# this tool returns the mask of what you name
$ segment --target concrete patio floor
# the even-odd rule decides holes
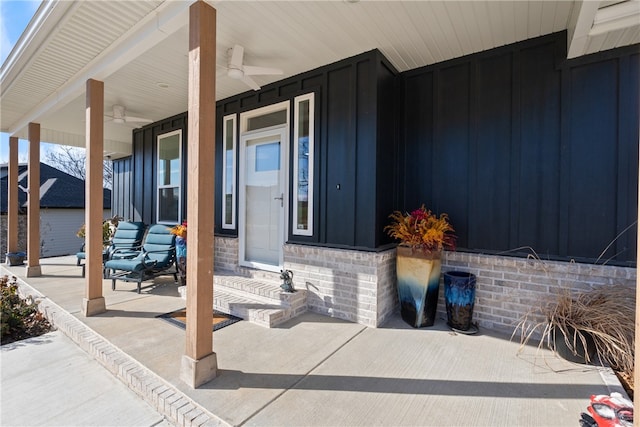
[[[88,319],[79,313],[85,286],[74,257],[41,259],[43,277],[25,278],[25,267],[0,266],[0,274],[17,276],[24,291],[40,294],[42,308],[57,327],[149,403],[170,422],[180,425],[335,426],[541,426],[578,425],[579,414],[586,409],[591,394],[608,394],[613,391],[625,392],[609,369],[572,364],[533,347],[519,351],[519,343],[510,341],[510,337],[482,330],[476,336],[451,333],[441,318],[433,328],[413,329],[396,316],[381,328],[374,329],[308,312],[276,328],[268,329],[242,320],[213,333],[219,369],[217,378],[194,391],[178,378],[185,342],[185,331],[155,316],[185,307],[185,301],[178,296],[177,286],[170,277],[143,284],[142,294],[136,294],[135,284],[118,282],[117,289],[112,292],[110,280],[102,283],[108,312]]]
[[[0,346],[1,381],[0,426],[71,426],[166,427],[172,425],[160,414],[68,338],[59,329],[40,336]]]

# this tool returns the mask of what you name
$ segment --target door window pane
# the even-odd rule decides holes
[[[256,146],[255,163],[255,172],[261,172],[280,170],[280,146],[279,142]]]

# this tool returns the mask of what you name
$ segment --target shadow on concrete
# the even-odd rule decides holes
[[[40,278],[46,278],[57,279],[61,278],[66,279],[80,279],[84,280],[84,278],[82,278],[80,274],[76,275],[72,275],[54,274],[43,274],[37,277]]]
[[[247,388],[340,391],[371,393],[452,396],[540,399],[561,399],[572,398],[577,395],[589,396],[594,390],[599,388],[602,384],[568,384],[542,383],[536,384],[512,382],[506,383],[483,381],[371,377],[328,375],[303,375],[248,373],[240,371],[220,369],[216,379],[202,386],[201,389],[219,390]]]
[[[53,342],[52,338],[47,333],[36,337],[32,337],[6,344],[2,344],[0,347],[0,351],[4,352],[7,351],[11,351],[23,347],[34,345],[42,345],[49,344]]]
[[[154,318],[165,313],[153,311],[148,312],[144,311],[136,311],[122,310],[112,309],[108,308],[106,312],[97,315],[92,317],[103,317],[107,318],[111,317],[128,318]]]

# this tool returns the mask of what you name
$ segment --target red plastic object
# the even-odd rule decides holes
[[[591,395],[590,405],[587,409],[590,415],[582,414],[582,418],[579,423],[585,427],[633,427],[633,403],[619,393],[611,393],[611,395]]]

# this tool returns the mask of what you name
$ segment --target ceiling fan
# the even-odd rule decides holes
[[[113,105],[111,115],[107,114],[104,116],[108,119],[105,121],[111,121],[118,124],[131,123],[151,123],[152,120],[144,118],[136,117],[127,115],[125,107],[121,105]]]
[[[280,75],[284,73],[281,69],[246,65],[243,64],[244,48],[240,45],[237,44],[228,50],[228,76],[234,79],[241,80],[253,89],[257,91],[261,87],[249,76],[260,75]]]

